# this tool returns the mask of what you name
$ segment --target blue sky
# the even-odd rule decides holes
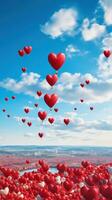
[[[111,115],[112,109],[111,103],[112,99],[112,55],[107,60],[103,54],[103,50],[107,49],[112,50],[112,4],[111,0],[96,0],[91,2],[87,0],[83,2],[81,0],[57,1],[48,0],[44,1],[40,0],[28,1],[12,0],[9,2],[5,1],[0,1],[0,25],[1,29],[0,34],[0,53],[1,57],[0,70],[0,138],[0,144],[22,144],[53,145],[57,144],[64,145],[76,145],[111,146],[112,133],[112,119]],[[47,119],[42,127],[37,115],[38,110],[45,110],[49,113],[49,110],[42,98],[38,99],[36,92],[38,89],[43,91],[44,94],[54,92],[59,95],[59,103],[55,106],[59,108],[59,113],[51,112],[47,116],[54,116],[56,120],[55,124],[49,126]],[[48,62],[48,55],[51,51],[55,53],[62,52],[66,54],[66,62],[59,71],[59,80],[53,90],[50,90],[45,80],[46,74],[54,74],[54,71]],[[30,55],[22,57],[18,56],[18,50],[30,44],[33,49]],[[21,123],[21,117],[28,117],[27,121],[32,121],[33,124],[31,128]],[[80,87],[80,83],[85,81],[86,79],[90,79],[91,84],[83,89]],[[64,126],[63,121],[64,116],[70,118],[71,122],[69,126]],[[37,137],[38,132],[44,132],[45,136],[42,140]],[[24,112],[24,107],[30,107],[30,112],[27,116]],[[22,74],[21,69],[23,66],[27,68],[27,73]],[[34,105],[35,101],[39,104],[39,108],[35,110]],[[10,100],[12,95],[16,95],[16,100]],[[9,101],[5,103],[4,98],[9,96]],[[81,105],[80,98],[84,98],[85,102]],[[94,106],[94,111],[90,111],[89,106]],[[78,108],[76,112],[73,111],[74,106]],[[6,109],[6,113],[1,112],[4,107]],[[5,117],[8,113],[12,116],[9,118]]]

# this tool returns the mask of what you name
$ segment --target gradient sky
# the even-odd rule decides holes
[[[65,0],[59,1],[45,0],[13,0],[7,1],[0,1],[0,59],[0,144],[4,145],[9,144],[25,144],[48,145],[78,145],[111,146],[112,142],[112,104],[112,54],[108,59],[103,55],[103,51],[108,49],[112,50],[112,0],[96,0],[92,1],[86,0],[83,3],[82,0]],[[66,62],[59,71],[59,80],[55,87],[51,90],[45,80],[46,74],[54,74],[55,72],[48,62],[48,55],[51,51],[55,53],[62,52],[66,54]],[[54,92],[58,94],[60,99],[56,107],[60,108],[58,113],[50,112],[42,98],[38,99],[35,91],[42,90],[44,94]],[[37,116],[38,110],[46,110],[49,116],[53,116],[56,120],[55,124],[51,125],[46,121],[43,126]],[[22,57],[18,56],[18,50],[30,44],[33,49],[30,55]],[[21,117],[28,117],[27,121],[32,121],[31,127],[21,123]],[[91,84],[83,89],[79,85],[87,79],[90,79]],[[63,120],[66,117],[70,118],[71,123],[67,126],[64,125]],[[24,107],[30,107],[30,112],[27,116],[24,112]],[[42,132],[46,135],[41,140],[38,136],[38,132]],[[23,66],[27,68],[27,73],[22,74],[21,69]],[[9,96],[9,101],[5,103],[4,98]],[[85,102],[81,105],[80,98],[84,98]],[[39,107],[35,109],[34,103],[39,103]],[[11,100],[12,95],[16,95],[16,100]],[[94,107],[94,111],[90,111],[90,106]],[[6,109],[6,113],[2,113],[2,109]],[[77,107],[77,111],[74,111],[74,107]],[[8,113],[11,117],[7,118]]]

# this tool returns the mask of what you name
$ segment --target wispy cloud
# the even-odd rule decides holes
[[[100,4],[102,7],[104,11],[104,19],[107,25],[112,25],[112,0],[100,0],[100,2],[99,0]]]

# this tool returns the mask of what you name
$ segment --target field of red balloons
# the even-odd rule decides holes
[[[94,165],[88,161],[83,161],[79,168],[70,167],[65,164],[61,163],[57,163],[57,169],[58,171],[54,173],[49,170],[50,169],[49,165],[42,160],[40,160],[36,165],[38,171],[26,172],[22,175],[18,174],[20,173],[14,169],[4,167],[0,165],[0,200],[54,200],[112,200],[112,163],[105,164],[99,165]],[[54,87],[58,81],[58,70],[63,66],[66,59],[63,53],[56,54],[51,52],[48,56],[48,61],[51,66],[55,71],[53,75],[49,74],[46,75],[46,79],[47,83],[51,86],[51,93],[52,91],[52,87]],[[50,110],[50,114],[54,112],[58,113],[58,108],[56,105],[59,98],[57,94],[53,93],[47,94],[49,93],[43,94],[43,91],[37,90],[35,92],[38,98],[43,98],[46,104]],[[52,115],[52,117],[47,116],[49,115],[45,110],[41,110],[43,111],[38,111],[37,116],[43,123],[47,119],[48,123],[51,124],[55,123],[55,119]],[[17,52],[20,57],[26,56],[32,52],[32,46],[27,46]],[[87,79],[82,82],[78,84],[82,89],[82,90],[86,87],[91,87],[91,80]],[[21,123],[29,127],[33,126],[32,121],[27,121],[27,116],[21,119]],[[70,124],[71,120],[70,118],[66,118],[66,116],[63,116],[63,123],[67,126]],[[12,101],[16,101],[16,96],[6,97],[3,98],[7,102]],[[30,108],[25,107],[23,111],[25,116],[30,114]],[[107,60],[111,53],[108,49],[103,52]],[[9,118],[11,117],[10,113],[7,113],[7,109],[3,108],[2,111]],[[28,72],[26,66],[21,68],[22,73]],[[39,132],[37,137],[43,138],[44,134],[43,132]],[[34,106],[36,110],[39,106],[38,102],[35,102]],[[84,103],[84,97],[78,100],[81,104]],[[89,105],[90,112],[94,110],[94,106]],[[26,163],[28,166],[29,162],[27,159]],[[78,109],[75,106],[74,111]]]
[[[35,165],[37,169],[31,172],[26,172],[22,175],[19,174],[19,172],[13,169],[2,167],[0,167],[1,176],[0,177],[0,199],[3,200],[22,200],[20,199],[27,200],[107,200],[112,200],[112,163],[97,165],[96,166],[91,163],[87,161],[82,161],[81,166],[77,168],[73,167],[70,167],[63,163],[57,163],[57,170],[54,174],[50,171],[50,167],[44,160],[39,160],[39,162]],[[26,163],[29,164],[29,162],[27,159]]]

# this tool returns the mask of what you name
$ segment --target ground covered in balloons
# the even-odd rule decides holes
[[[20,171],[13,168],[8,167],[0,166],[0,200],[107,200],[112,200],[112,163],[98,164],[96,165],[86,160],[81,162],[80,166],[76,167],[72,167],[67,164],[63,163],[58,163],[56,166],[56,172],[52,172],[50,169],[51,167],[45,160],[40,160],[34,164],[36,169],[35,171],[25,172],[21,175]],[[27,159],[26,164],[30,163]]]

